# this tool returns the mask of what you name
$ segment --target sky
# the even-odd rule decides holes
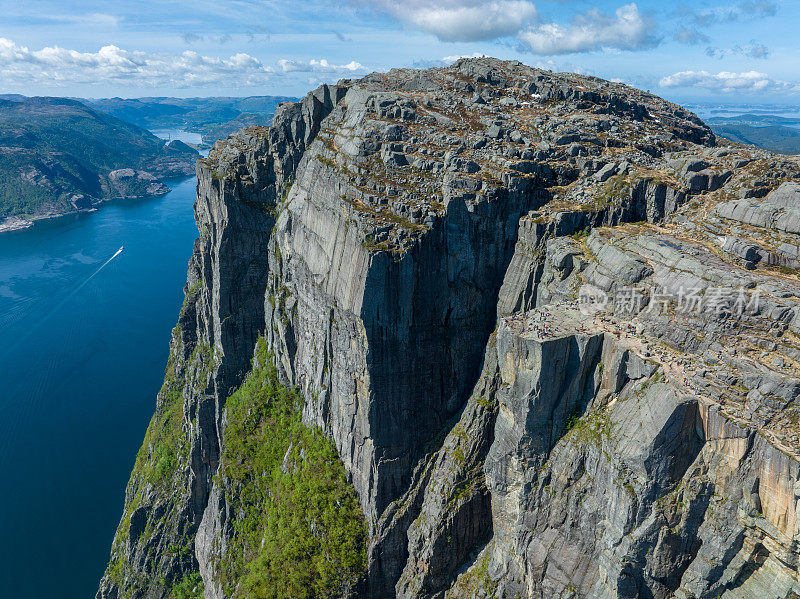
[[[572,71],[624,82],[679,102],[800,104],[800,42],[797,30],[800,19],[800,1],[757,0],[681,3],[650,0],[585,2],[580,0],[339,0],[193,0],[143,0],[120,2],[109,0],[0,0],[0,93],[86,97],[302,95],[319,84],[399,67],[445,66],[461,56],[494,56],[556,71]]]

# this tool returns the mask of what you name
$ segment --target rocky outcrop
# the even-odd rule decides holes
[[[212,479],[218,467],[225,400],[242,381],[250,368],[256,339],[264,330],[264,300],[269,263],[267,250],[279,200],[293,177],[293,155],[300,153],[312,135],[308,133],[325,113],[315,95],[298,109],[294,105],[278,115],[268,137],[266,128],[243,132],[212,148],[208,159],[198,162],[198,190],[195,213],[199,234],[189,263],[185,302],[173,337],[165,387],[159,395],[159,403],[126,492],[126,508],[112,548],[112,559],[97,597],[160,597],[200,567],[195,557],[195,538],[212,490]],[[181,449],[181,459],[164,463],[161,454]],[[325,85],[319,91],[324,100],[330,89]]]
[[[208,599],[247,594],[230,579],[238,523],[262,517],[237,506],[237,486],[220,473],[226,438],[226,401],[248,372],[257,337],[262,334],[282,381],[303,395],[302,421],[324,432],[336,447],[369,529],[364,579],[341,594],[364,597],[789,597],[798,592],[796,530],[800,351],[796,342],[798,236],[790,224],[799,172],[796,161],[738,147],[719,146],[707,126],[684,109],[624,85],[488,59],[465,59],[443,69],[392,71],[317,89],[300,102],[281,106],[271,128],[249,128],[217,145],[198,171],[198,238],[189,271],[186,302],[173,346],[181,407],[177,445],[185,454],[168,473],[169,485],[146,482],[164,409],[157,412],[127,493],[126,509],[99,596],[164,597],[186,576],[201,576]],[[159,548],[177,539],[192,551],[177,561]],[[144,584],[154,574],[166,582]]]
[[[701,445],[695,431],[697,403],[654,381],[652,364],[647,364],[604,333],[567,333],[542,341],[513,333],[505,323],[498,334],[506,393],[500,395],[500,412],[486,470],[493,501],[494,542],[488,549],[490,575],[503,570],[497,592],[513,596],[558,596],[572,589],[580,596],[638,596],[641,587],[663,597],[679,578],[682,562],[691,559],[692,531],[680,531],[682,547],[657,545],[659,527],[649,512],[657,498],[671,490],[694,459]],[[569,314],[556,314],[561,330],[574,326]]]
[[[775,190],[768,194],[761,202],[752,200],[737,200],[723,203],[717,206],[716,213],[721,217],[757,227],[775,229],[782,232],[800,234],[800,184],[789,182],[783,184]]]
[[[146,197],[166,194],[170,189],[152,174],[146,171],[136,171],[132,169],[119,169],[108,173],[108,180],[107,193],[126,198]],[[73,205],[77,209],[91,206],[90,202],[80,202],[84,198],[73,199]]]

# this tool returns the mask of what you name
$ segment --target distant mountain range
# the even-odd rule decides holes
[[[198,152],[180,141],[165,142],[141,127],[93,109],[78,101],[64,98],[5,96],[0,101],[0,231],[29,226],[31,220],[55,216],[88,209],[107,199],[158,195],[169,191],[160,178],[193,174]]]
[[[714,117],[705,120],[716,134],[736,142],[756,146],[779,153],[788,154],[800,154],[800,118],[794,118],[770,115],[748,114],[729,117]]]
[[[296,98],[279,96],[254,96],[242,98],[233,97],[183,98],[158,97],[129,99],[117,98],[95,99],[82,99],[81,101],[93,108],[148,129],[174,128],[202,134],[203,144],[209,146],[244,127],[252,125],[270,126],[276,108],[281,102],[297,100]]]

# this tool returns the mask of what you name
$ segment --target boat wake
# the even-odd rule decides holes
[[[122,253],[124,249],[124,244],[105,262],[91,275],[80,285],[71,293],[74,294],[79,290],[95,276],[106,266],[113,260]]]
[[[38,320],[36,324],[29,329],[27,333],[21,337],[14,343],[6,349],[9,356],[14,348],[48,320],[51,316],[57,312],[74,296],[94,278],[98,273],[123,252],[125,246],[121,246],[115,253],[74,289],[61,299],[59,303]]]

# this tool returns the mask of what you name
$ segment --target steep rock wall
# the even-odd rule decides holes
[[[711,132],[691,112],[623,85],[483,58],[427,71],[398,70],[320,88],[278,111],[273,127],[247,129],[219,145],[200,169],[196,210],[200,234],[190,266],[187,295],[156,417],[136,468],[100,597],[162,597],[201,576],[208,599],[230,596],[219,583],[236,519],[256,515],[230,511],[236,489],[218,473],[226,426],[225,401],[246,375],[257,336],[263,333],[282,380],[302,393],[304,423],[318,427],[334,442],[361,505],[369,531],[368,570],[348,595],[368,597],[729,597],[789,596],[796,591],[797,457],[791,434],[798,399],[795,284],[772,271],[751,273],[758,256],[791,255],[793,233],[731,229],[732,212],[712,208],[731,197],[764,197],[765,168],[777,183],[800,176],[797,164],[718,147]],[[594,315],[582,313],[575,304],[585,286],[612,296],[628,286],[675,291],[686,285],[764,290],[761,312],[732,319],[724,309],[684,315],[639,307],[625,315],[608,306]],[[164,475],[156,442],[168,422],[174,455]],[[141,473],[161,472],[156,485]]]
[[[318,129],[320,120],[332,108],[337,89],[323,86],[301,103],[280,111],[274,128],[245,131],[212,149],[209,159],[198,162],[198,188],[195,216],[199,232],[188,269],[185,301],[171,343],[171,356],[156,412],[133,471],[126,493],[124,514],[115,537],[110,565],[99,586],[98,597],[164,597],[186,577],[198,571],[194,539],[207,505],[219,459],[225,400],[249,371],[255,341],[264,329],[264,294],[267,282],[269,237],[275,221],[275,208],[293,175],[296,161]]]

